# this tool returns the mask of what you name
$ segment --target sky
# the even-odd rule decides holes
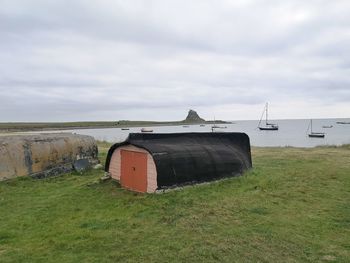
[[[61,0],[0,0],[0,122],[32,121],[147,120],[180,120],[185,118],[189,109],[194,109],[204,118],[230,120],[259,119],[265,103],[269,102],[270,117],[274,119],[350,117],[350,0],[333,0],[285,1],[269,0],[197,0],[127,0],[71,1]]]

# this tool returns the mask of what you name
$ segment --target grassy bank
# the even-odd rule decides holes
[[[98,178],[103,174],[102,170],[92,171],[82,175],[74,173],[60,177],[42,180],[23,178],[0,183],[0,262],[216,262],[350,262],[350,146],[339,147],[324,147],[309,149],[287,148],[253,148],[254,169],[241,178],[233,178],[210,184],[191,187],[163,194],[147,195],[131,193],[122,189],[114,182],[99,183]],[[108,145],[104,143],[101,147],[101,159],[105,158]]]

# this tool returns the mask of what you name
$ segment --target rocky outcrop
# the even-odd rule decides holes
[[[60,174],[71,171],[75,162],[81,159],[87,159],[92,164],[99,163],[97,158],[98,152],[97,145],[93,137],[89,136],[66,133],[58,134],[17,135],[5,136],[0,136],[0,180],[3,180],[20,176],[29,176],[41,178]]]
[[[186,118],[184,121],[184,122],[189,123],[201,123],[205,122],[205,120],[199,117],[198,113],[195,111],[190,109]]]

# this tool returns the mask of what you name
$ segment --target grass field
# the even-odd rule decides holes
[[[21,178],[0,183],[0,262],[192,262],[350,262],[350,146],[337,147],[322,147],[310,149],[286,148],[253,148],[253,159],[254,169],[242,177],[227,179],[214,183],[195,186],[162,194],[137,194],[122,190],[116,182],[108,181],[101,184],[98,179],[103,175],[103,170],[95,170],[82,175],[74,173],[55,178],[40,180]],[[108,144],[100,144],[101,160],[105,158]]]

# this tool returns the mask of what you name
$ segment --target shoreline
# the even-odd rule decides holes
[[[66,130],[87,129],[98,129],[121,128],[145,127],[166,126],[171,126],[194,125],[199,125],[206,124],[204,125],[217,124],[231,124],[234,122],[219,121],[213,122],[215,121],[209,121],[197,123],[181,122],[166,122],[162,123],[152,122],[144,122],[133,122],[114,125],[100,125],[102,126],[97,125],[89,124],[82,126],[77,125],[75,126],[64,126],[64,123],[52,123],[54,124],[44,123],[40,124],[34,123],[29,127],[30,123],[17,123],[19,124],[13,123],[0,123],[0,133],[27,132],[52,131]],[[50,125],[56,126],[51,128]],[[7,127],[11,125],[13,127]]]

